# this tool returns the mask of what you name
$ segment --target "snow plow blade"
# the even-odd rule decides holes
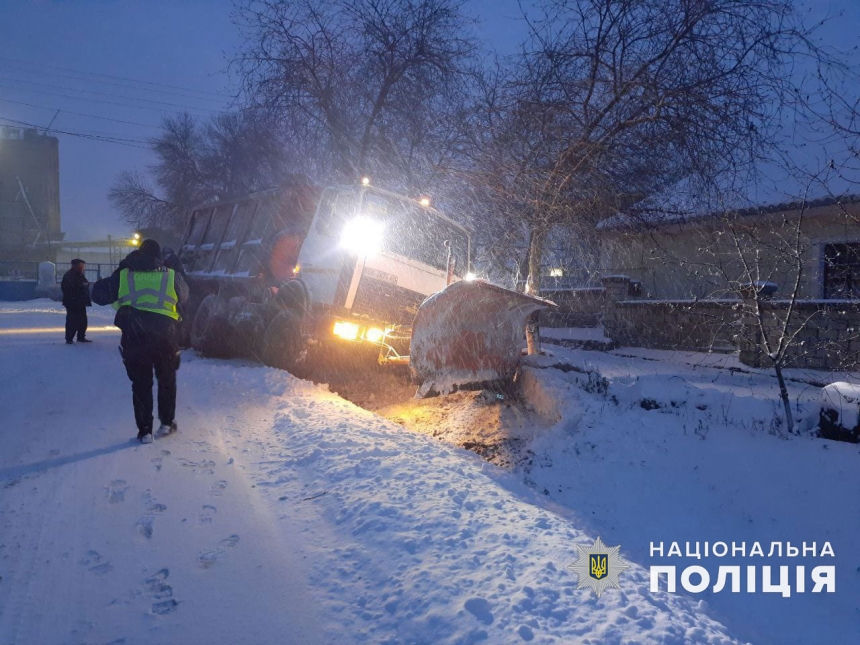
[[[509,290],[484,281],[458,281],[425,300],[420,307],[413,322],[410,355],[410,366],[421,383],[416,396],[420,398],[433,393],[444,394],[483,383],[512,379],[519,365],[521,349],[525,346],[524,333],[528,317],[536,311],[557,306],[550,301]]]

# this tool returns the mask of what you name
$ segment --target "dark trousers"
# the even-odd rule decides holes
[[[76,334],[78,340],[84,339],[88,324],[86,306],[76,306],[74,307],[66,307],[65,339],[68,341],[74,340]]]
[[[136,347],[123,347],[123,357],[128,377],[132,383],[134,413],[139,436],[152,432],[153,426],[153,371],[158,382],[158,415],[161,422],[168,425],[174,421],[176,396],[176,373],[180,364],[179,348],[173,343],[165,341]]]

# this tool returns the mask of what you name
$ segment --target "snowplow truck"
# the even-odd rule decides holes
[[[366,184],[321,189],[303,182],[202,206],[193,211],[179,254],[192,292],[189,311],[183,312],[192,347],[205,354],[226,357],[246,356],[299,375],[326,381],[326,374],[348,365],[408,366],[421,395],[450,392],[463,387],[512,378],[517,368],[527,316],[551,303],[471,278],[470,269],[470,236],[466,229],[428,204]]]

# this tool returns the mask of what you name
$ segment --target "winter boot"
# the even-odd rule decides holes
[[[162,423],[158,429],[156,435],[160,438],[176,432],[177,432],[178,428],[177,424],[175,421],[169,424]]]

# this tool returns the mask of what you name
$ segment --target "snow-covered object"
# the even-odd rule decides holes
[[[831,411],[830,420],[848,432],[853,432],[860,423],[860,385],[843,382],[838,382],[825,386],[822,390],[822,417]]]
[[[53,262],[45,261],[38,264],[38,285],[43,288],[56,285],[56,266]]]
[[[514,375],[519,364],[520,352],[524,344],[523,335],[528,316],[536,311],[556,306],[551,301],[515,292],[481,280],[456,282],[425,300],[417,312],[413,325],[410,353],[410,364],[422,381],[419,396],[433,391],[444,394],[451,392],[461,385],[508,379]]]

